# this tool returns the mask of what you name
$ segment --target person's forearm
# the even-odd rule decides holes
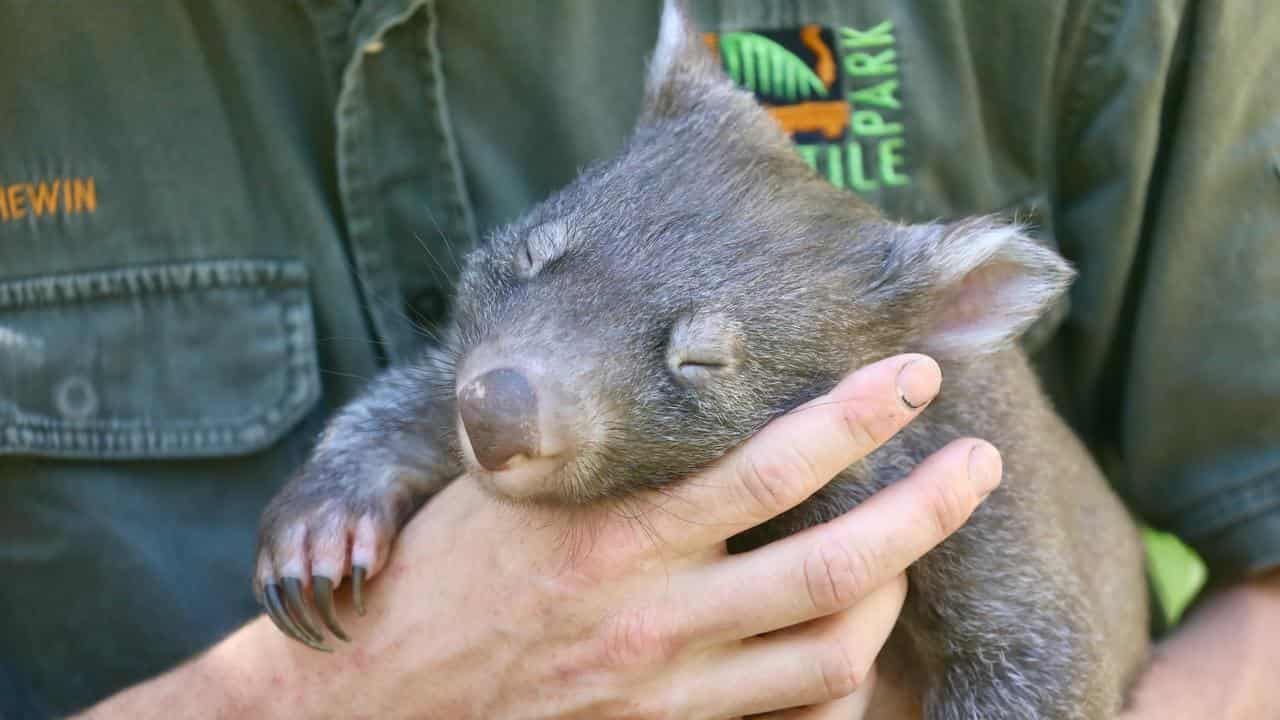
[[[1150,667],[1139,681],[1124,720],[1172,720],[1213,717],[1217,720],[1239,720],[1280,717],[1280,683],[1276,682],[1276,670],[1280,664],[1280,569],[1266,575],[1224,589],[1214,594],[1171,636],[1155,649]]]
[[[136,720],[191,718],[297,717],[303,702],[309,699],[290,689],[300,687],[298,673],[317,672],[306,655],[296,650],[260,616],[200,656],[166,673],[123,691],[77,716],[77,720],[114,720],[121,717]]]

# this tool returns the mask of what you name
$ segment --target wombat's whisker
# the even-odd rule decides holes
[[[671,509],[667,503],[650,502],[647,511],[660,513],[674,518],[686,524],[708,527],[714,524],[683,516]],[[695,504],[667,487],[658,486],[651,489],[656,493],[663,496],[669,501],[682,501],[695,510],[702,510]],[[699,484],[695,481],[690,479],[681,482],[681,485],[697,487]]]
[[[409,304],[404,305],[418,315],[417,319],[411,317],[393,303],[389,302],[378,294],[371,283],[360,269],[353,265],[353,272],[359,281],[366,297],[372,302],[407,322],[412,332],[428,340],[435,345],[441,344],[441,337],[429,327],[430,320],[424,317]]]
[[[371,378],[360,374],[340,371],[320,367],[319,372],[324,374],[350,378],[365,381],[369,381]]]
[[[380,345],[390,345],[389,341],[368,337],[342,336],[334,335],[315,338],[317,343],[325,343],[335,341],[342,341],[359,342]]]
[[[599,526],[597,522],[584,521],[568,523],[561,533],[557,541],[557,547],[565,549],[566,569],[571,568],[593,552],[599,535],[597,530]]]
[[[462,268],[457,256],[454,245],[439,223],[431,209],[427,207],[427,215],[436,231],[438,237],[445,245],[448,252],[448,256],[458,274],[462,274]],[[445,270],[442,264],[440,269]],[[422,243],[420,237],[418,242]]]
[[[449,280],[454,276],[439,260],[422,238],[415,232],[414,236],[420,246],[434,264],[439,272],[442,280]],[[450,251],[449,256],[453,261],[456,271],[461,274],[461,269],[457,262],[453,257],[453,253]],[[440,232],[441,239],[448,243],[446,236]]]
[[[625,520],[628,527],[633,529],[637,528],[643,533],[648,546],[655,549],[664,547],[666,543],[665,539],[657,532],[656,528],[647,518],[649,517],[645,509],[628,509],[627,506],[632,506],[645,502],[639,495],[622,498],[609,504],[609,512]],[[670,570],[665,556],[660,555],[660,560],[665,573],[669,576]]]

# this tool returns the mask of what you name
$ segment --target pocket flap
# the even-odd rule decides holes
[[[0,453],[85,458],[163,458],[223,456],[254,452],[275,442],[316,404],[320,389],[305,265],[295,260],[254,259],[201,261],[122,268],[0,282]]]

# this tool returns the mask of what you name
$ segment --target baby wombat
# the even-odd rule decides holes
[[[569,505],[616,501],[643,487],[677,482],[705,467],[778,416],[823,393],[856,368],[901,351],[928,351],[944,368],[944,389],[929,409],[883,448],[851,467],[801,507],[736,540],[735,548],[749,547],[833,518],[904,475],[918,462],[958,436],[986,437],[1003,451],[1005,480],[962,529],[909,569],[910,591],[898,628],[881,657],[919,698],[928,719],[1112,718],[1146,651],[1146,597],[1135,527],[1080,444],[1050,409],[1014,339],[1064,291],[1072,272],[1058,256],[993,218],[924,225],[898,225],[814,173],[750,94],[734,88],[673,3],[668,3],[650,70],[643,116],[619,158],[594,167],[469,256],[444,344],[413,364],[389,370],[333,420],[310,460],[267,509],[262,523],[256,585],[274,620],[290,635],[316,646],[321,637],[302,620],[306,591],[332,630],[332,583],[350,568],[358,607],[361,583],[383,564],[391,538],[425,498],[461,473],[508,499]]]

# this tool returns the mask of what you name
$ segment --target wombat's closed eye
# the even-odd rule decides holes
[[[704,386],[736,371],[742,356],[741,333],[735,322],[728,316],[722,313],[698,313],[694,312],[678,317],[673,326],[667,348],[667,365],[673,376],[680,382],[692,387]]]
[[[522,242],[515,243],[514,268],[516,276],[523,280],[529,280],[536,276],[547,263],[561,256],[568,249],[569,237],[568,230],[563,223],[553,221],[534,228],[525,235]]]

